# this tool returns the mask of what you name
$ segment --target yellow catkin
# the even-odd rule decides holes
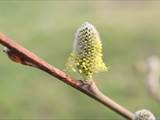
[[[102,45],[98,32],[95,27],[91,24],[87,22],[83,23],[78,29],[76,33],[73,47],[73,51],[70,55],[68,59],[67,67],[70,67],[73,71],[77,71],[78,72],[83,76],[84,80],[92,80],[93,75],[98,72],[101,71],[107,71],[107,68],[103,62],[102,57],[103,56],[102,51]]]

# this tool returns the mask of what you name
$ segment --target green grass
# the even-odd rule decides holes
[[[133,66],[139,60],[144,59],[151,55],[155,55],[159,56],[160,52],[160,23],[159,25],[160,16],[159,12],[160,8],[160,3],[156,2],[144,2],[140,3],[132,2],[100,2],[60,1],[62,2],[54,1],[41,1],[37,2],[29,1],[19,2],[21,1],[7,2],[0,1],[0,31],[4,33],[51,64],[63,70],[69,54],[72,50],[72,43],[74,39],[74,35],[76,30],[83,22],[88,21],[95,25],[100,34],[103,44],[104,61],[109,67],[109,72],[98,74],[95,79],[100,89],[109,96],[119,103],[132,111],[135,111],[144,108],[150,109],[155,115],[160,116],[159,104],[147,94],[144,83],[145,76],[134,71]],[[56,79],[38,70],[16,64],[12,62],[0,51],[0,119],[7,118],[23,119],[27,118],[34,119],[69,119],[67,120],[92,119],[96,120],[105,119],[110,120],[114,119],[119,120],[123,118],[86,96],[62,83]],[[80,79],[81,77],[72,73],[72,75]]]

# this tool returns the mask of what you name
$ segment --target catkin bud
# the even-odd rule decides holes
[[[140,110],[136,112],[135,113],[134,119],[132,120],[156,120],[156,119],[152,113],[148,110],[144,109],[143,109],[141,110]]]
[[[76,33],[73,47],[73,51],[70,56],[68,61],[67,66],[71,67],[73,70],[77,71],[83,76],[84,80],[91,80],[94,74],[100,71],[106,71],[107,69],[107,68],[103,62],[102,57],[102,44],[99,35],[97,31],[93,25],[87,22],[83,23],[78,29]]]

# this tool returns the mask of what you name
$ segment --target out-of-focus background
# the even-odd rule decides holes
[[[156,116],[160,116],[160,104],[148,95],[144,84],[145,78],[145,74],[137,73],[134,66],[138,60],[144,59],[151,55],[155,55],[159,56],[160,52],[160,2],[146,1],[130,1],[107,1],[94,1],[90,2],[80,1],[19,1],[0,1],[0,31],[4,33],[51,64],[61,69],[65,69],[65,64],[69,55],[72,50],[72,45],[74,38],[75,31],[83,22],[87,21],[95,25],[99,32],[103,43],[103,58],[105,62],[109,67],[109,71],[107,72],[97,74],[95,79],[100,89],[106,94],[120,104],[124,106],[133,112],[142,108],[146,108],[152,111]],[[102,119],[109,120],[124,120],[120,116],[91,99],[56,79],[41,71],[14,63],[9,60],[4,53],[0,51],[0,119],[36,119],[75,120],[86,119],[98,120]],[[79,75],[72,73],[68,73],[79,79],[81,78]],[[1,51],[4,47],[0,46]]]

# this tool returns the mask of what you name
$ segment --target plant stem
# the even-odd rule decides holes
[[[112,100],[108,97],[102,94],[98,89],[95,83],[93,82],[90,84],[84,83],[83,81],[77,80],[76,80],[62,71],[55,67],[49,64],[43,60],[38,57],[34,54],[23,47],[9,38],[4,35],[5,34],[0,33],[0,43],[6,47],[11,51],[7,53],[10,58],[13,58],[10,56],[13,56],[19,59],[21,64],[27,65],[38,68],[47,73],[57,78],[67,84],[80,91],[94,99],[99,102],[108,107],[114,111],[118,114],[127,119],[132,120],[134,115],[134,114],[118,104]]]

